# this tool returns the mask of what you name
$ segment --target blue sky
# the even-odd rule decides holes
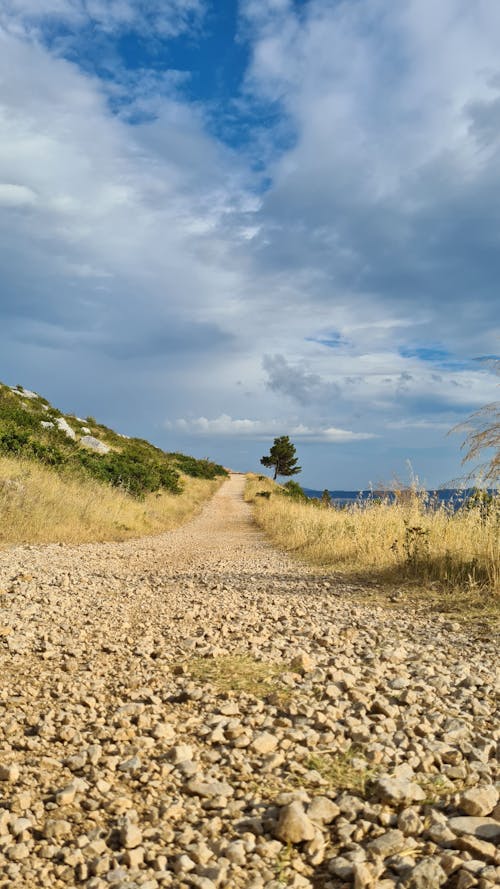
[[[164,448],[208,456],[241,470],[254,469],[276,434],[289,433],[297,446],[306,487],[355,488],[406,474],[406,460],[430,487],[447,482],[460,472],[460,438],[446,432],[476,408],[498,398],[497,379],[481,357],[499,354],[498,285],[500,278],[500,65],[497,48],[500,6],[495,0],[440,0],[303,0],[222,0],[3,0],[0,13],[0,380],[37,389],[63,409],[96,416],[126,433],[149,437]]]

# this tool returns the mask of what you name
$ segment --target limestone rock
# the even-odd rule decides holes
[[[60,431],[65,432],[66,436],[74,440],[76,439],[76,435],[74,431],[70,426],[64,417],[56,417],[55,422]]]
[[[376,783],[376,790],[381,801],[391,804],[401,804],[408,805],[416,801],[420,801],[425,799],[425,793],[421,787],[415,782],[402,777],[392,777],[389,775],[381,775]]]
[[[20,775],[20,771],[18,766],[15,762],[10,764],[0,764],[0,781],[9,783],[14,784],[19,780]]]
[[[120,841],[123,848],[128,849],[134,849],[141,845],[143,838],[142,833],[138,826],[128,821],[126,821],[123,825],[120,831]]]
[[[492,785],[486,785],[468,789],[461,795],[459,803],[459,808],[468,815],[475,816],[486,816],[490,814],[498,803],[499,798],[499,794],[496,788]]]
[[[410,876],[401,884],[407,889],[433,889],[437,889],[447,881],[447,875],[441,867],[439,861],[434,858],[427,857],[421,860],[411,871]]]
[[[90,435],[85,435],[80,438],[80,445],[95,452],[99,454],[106,454],[110,452],[111,448],[103,442],[94,437]]]
[[[295,844],[314,839],[315,833],[315,829],[313,823],[306,814],[302,805],[297,799],[291,803],[283,807],[280,811],[275,833],[276,837],[284,842]]]
[[[339,806],[327,797],[321,796],[313,798],[313,799],[307,810],[308,817],[313,821],[319,824],[329,824],[340,815],[340,810]]]
[[[300,651],[295,654],[290,665],[292,670],[298,673],[302,673],[302,674],[310,672],[314,670],[316,666],[316,661],[306,652]]]
[[[495,843],[500,842],[500,822],[488,817],[467,816],[461,817],[454,817],[448,820],[448,827],[457,835],[469,835]]]
[[[276,737],[268,732],[261,732],[254,737],[251,743],[251,748],[261,755],[265,755],[274,751],[278,745],[278,741]]]
[[[387,832],[369,842],[367,847],[372,855],[384,858],[392,856],[400,852],[405,846],[407,841],[403,833],[399,830],[394,829]]]

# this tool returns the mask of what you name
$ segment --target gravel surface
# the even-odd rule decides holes
[[[456,887],[500,885],[500,812],[498,788],[498,678],[494,643],[470,638],[460,626],[437,615],[424,616],[353,603],[348,587],[296,564],[270,546],[252,522],[251,511],[241,498],[245,479],[234,474],[193,522],[163,536],[116,544],[25,546],[0,553],[0,887],[177,888],[256,889],[290,887]]]

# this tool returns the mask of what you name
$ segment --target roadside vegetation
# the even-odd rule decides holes
[[[200,460],[187,455],[165,452],[145,440],[123,436],[90,417],[84,419],[62,413],[40,396],[21,387],[11,388],[0,383],[0,546],[18,543],[95,541],[158,533],[170,529],[191,517],[214,492],[228,473],[224,468],[208,460]]]
[[[275,544],[315,566],[334,570],[351,577],[391,588],[407,588],[443,599],[455,610],[495,611],[500,605],[500,496],[478,491],[462,508],[455,512],[447,506],[430,503],[426,494],[413,487],[393,491],[391,498],[375,498],[370,502],[356,503],[343,508],[335,508],[326,499],[310,500],[296,491],[291,491],[262,476],[248,476],[245,499],[253,503],[256,520]]]
[[[181,476],[182,494],[174,494],[166,490],[148,494],[141,499],[130,496],[125,490],[100,483],[96,480],[62,475],[50,468],[31,461],[0,457],[0,547],[17,544],[58,542],[65,543],[76,543],[118,540],[159,533],[176,527],[194,516],[220,485],[223,479],[207,480]]]

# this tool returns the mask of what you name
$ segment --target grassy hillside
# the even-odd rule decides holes
[[[410,489],[402,492],[395,502],[375,500],[370,504],[356,504],[343,508],[325,506],[316,500],[301,500],[266,478],[250,476],[247,483],[245,498],[254,504],[255,519],[274,543],[311,563],[384,588],[414,590],[430,599],[434,596],[454,609],[488,613],[497,612],[500,604],[500,500],[498,496],[484,500],[479,496],[470,501],[466,507],[454,512],[447,507],[429,508],[424,495]]]
[[[221,465],[177,453],[167,453],[144,440],[121,435],[90,417],[84,419],[62,413],[41,396],[20,387],[12,388],[0,383],[0,543],[117,539],[133,535],[159,532],[188,518],[228,474]]]

